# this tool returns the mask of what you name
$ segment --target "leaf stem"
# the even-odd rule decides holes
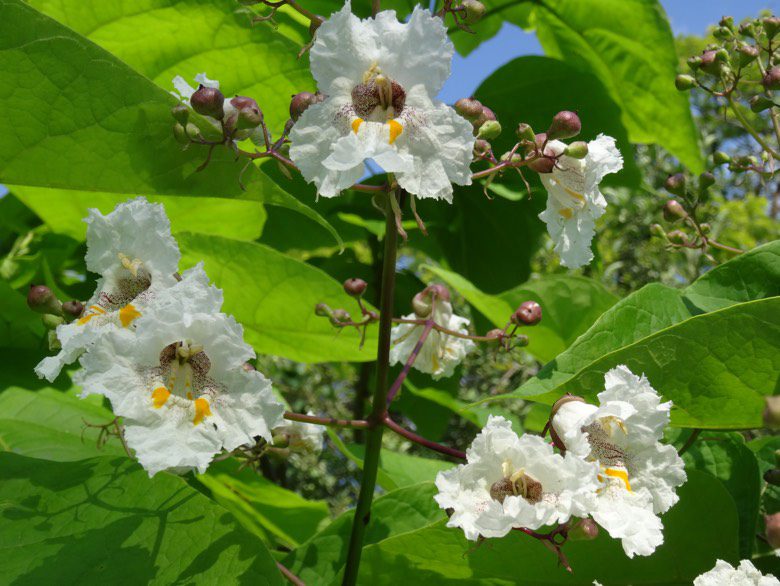
[[[699,428],[693,429],[693,430],[683,446],[678,450],[678,455],[681,455],[687,451],[694,443],[703,430]]]
[[[404,428],[391,419],[387,414],[384,419],[384,424],[390,429],[399,435],[413,442],[432,450],[457,459],[466,459],[466,454],[459,450],[438,443],[427,439],[411,431]]]
[[[384,248],[380,308],[381,312],[379,325],[376,381],[369,420],[360,490],[355,510],[342,583],[346,586],[354,586],[357,581],[358,571],[365,532],[370,518],[371,505],[375,488],[384,427],[383,423],[386,413],[387,382],[389,369],[390,337],[392,320],[398,235],[395,225],[395,219],[388,195],[385,199],[385,209],[386,227],[384,239]]]

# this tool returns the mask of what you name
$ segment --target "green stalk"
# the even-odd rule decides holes
[[[383,422],[386,412],[386,400],[388,389],[390,338],[392,323],[398,234],[396,228],[394,215],[389,200],[395,197],[395,193],[389,193],[385,202],[386,226],[384,245],[380,307],[379,335],[376,374],[376,382],[372,402],[372,410],[368,418],[370,426],[366,434],[366,443],[360,491],[355,510],[342,585],[352,586],[356,584],[365,531],[370,518],[371,505],[375,488],[384,428]]]

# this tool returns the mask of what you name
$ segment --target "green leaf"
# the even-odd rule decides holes
[[[278,486],[249,468],[239,469],[239,463],[234,460],[225,460],[211,464],[206,474],[197,476],[199,482],[209,489],[213,498],[226,509],[247,529],[273,545],[281,545],[288,548],[294,548],[313,535],[324,521],[330,517],[326,501],[310,501],[291,491]]]
[[[557,557],[537,541],[525,535],[514,533],[502,539],[491,539],[479,546],[467,541],[460,529],[446,527],[442,521],[368,545],[363,551],[359,582],[374,585],[406,583],[418,585],[473,584],[540,586],[571,584],[591,584],[594,579],[609,585],[639,584],[664,586],[689,585],[696,576],[712,568],[715,559],[723,559],[733,563],[739,560],[736,535],[738,519],[732,500],[719,481],[706,474],[692,471],[686,484],[679,491],[681,501],[663,517],[665,543],[651,556],[628,559],[619,542],[610,538],[601,530],[598,540],[568,542],[563,549],[573,569],[572,575],[558,565]]]
[[[262,203],[245,200],[228,200],[223,198],[150,196],[149,201],[163,204],[171,223],[173,233],[185,231],[228,237],[238,240],[255,240],[261,236],[266,217]],[[31,187],[8,186],[17,198],[37,214],[52,231],[69,236],[78,241],[84,241],[86,234],[86,225],[84,221],[89,209],[96,208],[105,214],[111,212],[117,205],[130,199],[123,195],[108,193],[87,193]]]
[[[758,516],[761,481],[758,463],[753,453],[746,445],[743,437],[737,433],[703,433],[683,455],[687,468],[694,468],[708,473],[720,480],[731,495],[736,505],[739,516],[740,558],[750,559],[754,543]]]
[[[426,526],[444,517],[444,513],[433,500],[436,490],[432,482],[413,485],[390,492],[375,499],[372,505],[370,521],[365,534],[364,545],[368,545]],[[338,517],[326,528],[300,547],[289,554],[282,562],[308,584],[327,584],[332,583],[345,562],[354,510],[350,510]]]
[[[780,468],[780,457],[777,452],[780,451],[780,436],[775,435],[757,438],[747,443],[747,447],[754,453],[757,459],[762,477],[768,471],[773,469]],[[767,484],[761,498],[762,504],[762,511],[767,514],[773,514],[780,511],[780,487],[773,485]]]
[[[12,288],[5,280],[0,279],[0,305],[3,309],[0,315],[0,347],[11,345],[16,348],[41,348],[44,334],[44,328],[40,319],[40,315],[33,312],[29,309],[23,296]]]
[[[388,449],[382,449],[379,466],[386,476],[392,479],[393,483],[399,488],[427,481],[433,481],[439,472],[454,467],[451,462],[422,457],[393,451]],[[350,451],[362,460],[365,452],[365,446],[358,444],[348,446]],[[395,488],[381,485],[387,489]]]
[[[74,393],[67,393],[48,388],[33,391],[12,387],[0,392],[0,449],[30,457],[59,461],[70,461],[81,460],[101,455],[125,455],[124,449],[115,434],[100,438],[100,430],[97,426],[110,424],[116,418],[111,411],[105,408],[97,401],[77,398]],[[105,439],[105,445],[99,445],[100,439]]]
[[[345,444],[336,431],[330,428],[326,428],[326,432],[337,450],[360,469],[363,470],[363,452],[359,450],[360,446],[353,444],[349,445]],[[394,490],[399,488],[399,484],[387,474],[384,469],[380,465],[377,475],[377,483],[386,490]]]
[[[3,504],[3,522],[0,526],[0,553],[3,559],[3,579],[17,584],[178,584],[284,584],[274,561],[261,541],[237,525],[224,510],[190,487],[180,478],[164,473],[151,478],[136,464],[125,458],[102,458],[66,463],[44,461],[11,454],[0,454],[0,500]]]
[[[271,181],[261,169],[251,166],[243,176],[248,191],[242,191],[238,179],[242,167],[226,149],[216,149],[211,163],[201,174],[195,171],[205,158],[206,150],[194,147],[183,152],[173,138],[170,108],[177,102],[174,97],[95,44],[18,0],[0,0],[0,99],[9,115],[0,118],[0,176],[6,184],[141,195],[181,195],[251,199],[292,209],[323,225],[338,240],[335,230],[317,213]],[[137,43],[138,30],[130,29],[124,35],[132,35],[133,42],[123,43],[127,47],[145,46],[148,50],[162,41],[159,36]],[[178,36],[202,48],[185,20]],[[197,60],[187,65],[176,66],[183,75],[198,68]],[[86,5],[74,3],[73,10],[79,14]],[[173,19],[176,7],[161,11]],[[257,59],[256,68],[265,67],[266,59]],[[295,71],[305,66],[294,64]]]
[[[360,334],[353,328],[335,329],[326,318],[315,316],[314,309],[316,304],[322,302],[334,307],[348,307],[355,317],[359,316],[359,309],[344,292],[341,285],[322,271],[303,262],[295,260],[264,245],[199,234],[182,233],[177,237],[183,254],[182,266],[187,267],[203,260],[208,274],[215,284],[224,289],[225,297],[224,311],[235,316],[244,327],[246,340],[260,353],[279,356],[303,362],[346,361],[369,361],[375,359],[376,345],[376,328],[369,328],[365,345],[360,349]]]

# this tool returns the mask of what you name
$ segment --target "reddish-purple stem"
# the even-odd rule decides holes
[[[413,442],[432,450],[454,458],[465,460],[467,455],[463,452],[427,439],[413,432],[402,427],[390,418],[387,414],[384,419],[385,426],[401,436]]]
[[[411,368],[423,346],[434,325],[433,320],[426,320],[423,331],[418,341],[406,362],[400,374],[389,389],[386,402],[388,406],[391,404],[401,387]]]

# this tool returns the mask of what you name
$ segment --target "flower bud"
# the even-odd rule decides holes
[[[532,142],[535,140],[535,134],[532,128],[529,124],[525,123],[519,123],[516,130],[516,135],[520,141],[524,140]]]
[[[301,92],[292,96],[289,109],[292,121],[297,121],[307,108],[312,105],[323,101],[324,97],[321,93]]]
[[[490,108],[483,106],[481,108],[481,112],[475,120],[471,121],[475,131],[479,131],[485,124],[493,121],[497,121],[496,115]],[[480,138],[489,138],[484,136]],[[500,132],[500,125],[499,127],[498,127]]]
[[[689,75],[681,74],[676,76],[675,81],[675,86],[678,91],[687,91],[691,89],[696,86],[696,82],[695,78]]]
[[[687,216],[687,214],[683,206],[676,200],[672,199],[672,200],[667,201],[663,208],[663,215],[665,220],[671,222],[677,221]]]
[[[220,120],[224,117],[224,95],[216,88],[207,87],[201,84],[198,89],[194,92],[190,98],[190,103],[192,107],[197,113]]]
[[[537,133],[534,137],[534,141],[537,149],[541,150],[548,141],[548,137],[547,133]]]
[[[700,65],[701,69],[710,74],[717,74],[720,70],[722,64],[718,59],[717,51],[713,50],[707,50],[702,53],[701,58],[701,63]]]
[[[594,520],[590,518],[586,518],[575,524],[568,532],[568,539],[575,541],[588,541],[596,539],[599,533],[599,529],[598,526]]]
[[[738,46],[737,50],[739,54],[739,62],[740,66],[744,67],[748,65],[754,61],[759,55],[759,51],[757,47],[747,44],[743,43]]]
[[[690,69],[693,71],[695,71],[702,67],[702,58],[699,56],[692,56],[687,59],[687,63]]]
[[[731,161],[731,157],[726,153],[722,151],[716,151],[713,156],[713,161],[715,165],[720,165],[729,163]]]
[[[571,111],[560,111],[554,116],[551,124],[546,133],[549,140],[566,139],[577,136],[581,130],[581,122],[577,114]]]
[[[776,550],[780,547],[780,513],[775,513],[771,515],[765,515],[765,535],[770,546]]]
[[[328,317],[332,315],[332,310],[327,304],[323,303],[318,303],[315,307],[315,315],[322,317]]]
[[[568,393],[559,399],[552,405],[549,418],[551,422],[561,407],[567,403],[572,402],[585,402],[585,399],[581,397]]]
[[[699,175],[699,187],[701,190],[705,190],[715,184],[715,178],[713,174],[709,172],[705,172]]]
[[[774,396],[769,396],[765,397],[765,407],[763,413],[763,418],[764,426],[770,429],[775,429],[780,427],[780,395],[776,395]]]
[[[367,282],[359,278],[351,278],[344,281],[343,286],[345,292],[349,295],[356,298],[361,297],[365,291],[367,287]]]
[[[755,32],[754,27],[752,22],[746,22],[741,24],[738,30],[739,34],[745,37],[750,38],[755,38]]]
[[[47,287],[43,285],[31,285],[28,292],[27,301],[28,306],[34,311],[38,313],[60,315],[62,314],[62,305],[53,292]]]
[[[475,156],[480,157],[487,155],[490,151],[491,147],[490,143],[486,140],[482,139],[476,139],[473,152]]]
[[[462,98],[455,102],[454,107],[455,111],[468,120],[471,121],[475,120],[481,116],[483,108],[481,102],[472,97],[467,98]]]
[[[182,145],[189,144],[190,140],[185,128],[182,124],[176,123],[173,127],[173,131],[174,137],[177,142]]]
[[[432,302],[429,296],[425,295],[423,291],[415,295],[412,300],[412,307],[416,315],[421,318],[426,318],[431,314],[432,308]]]
[[[727,28],[731,30],[733,30],[734,26],[734,18],[731,16],[723,16],[719,22],[719,26]]]
[[[65,320],[61,317],[56,315],[48,314],[44,314],[41,319],[44,326],[47,330],[55,330],[59,325],[63,324]]]
[[[502,129],[500,123],[496,120],[488,120],[480,126],[477,136],[482,139],[492,140],[496,138],[500,135]]]
[[[538,324],[542,318],[542,308],[537,302],[528,300],[522,303],[519,308],[515,311],[511,317],[512,324],[522,325],[532,326]]]
[[[652,236],[661,237],[665,238],[666,234],[663,228],[660,224],[655,223],[650,226],[649,231]]]
[[[765,472],[763,477],[765,481],[769,484],[773,486],[780,486],[780,469],[770,469]]]
[[[766,90],[773,90],[780,89],[780,66],[774,66],[766,71],[766,73],[762,79],[762,84]]]
[[[236,96],[230,100],[230,104],[237,110],[237,117],[234,124],[235,130],[242,130],[257,128],[263,120],[263,114],[256,101],[250,97],[240,96]]]
[[[173,107],[171,111],[172,115],[177,122],[182,126],[187,124],[189,118],[189,114],[190,110],[186,105],[180,103]]]
[[[667,237],[672,244],[684,245],[688,243],[688,236],[683,231],[679,230],[673,230],[667,234]]]
[[[699,226],[700,230],[705,234],[709,233],[711,230],[711,225],[708,223],[701,223]]]
[[[342,309],[336,309],[332,311],[331,318],[331,323],[337,325],[343,322],[351,322],[351,315],[346,310]]]
[[[671,193],[678,196],[684,196],[686,193],[686,183],[687,183],[685,175],[681,173],[671,175],[667,178],[664,184],[665,189]]]
[[[754,113],[759,113],[765,111],[773,106],[773,101],[767,97],[759,94],[754,96],[750,98],[749,102],[750,108]]]
[[[466,10],[462,18],[462,22],[467,25],[475,24],[477,22],[484,16],[486,9],[482,3],[476,0],[462,0],[461,7]]]
[[[490,342],[495,341],[500,342],[505,336],[504,330],[498,328],[488,331],[484,336],[492,341]]]
[[[201,137],[201,132],[198,126],[191,122],[189,122],[185,127],[185,132],[186,136],[190,139],[196,139]]]
[[[65,318],[69,321],[79,318],[82,314],[84,309],[84,305],[80,302],[76,300],[72,300],[66,302],[62,304],[62,308]]]
[[[762,25],[766,34],[769,39],[772,39],[780,30],[780,17],[776,16],[770,16],[762,19]]]
[[[720,26],[715,28],[715,29],[712,33],[715,38],[721,40],[726,40],[730,38],[733,34],[731,30],[726,27]]]
[[[430,284],[423,292],[425,295],[426,291],[428,295],[434,296],[438,299],[446,301],[450,301],[451,297],[450,292],[446,287],[440,284]]]
[[[528,162],[527,167],[536,172],[542,174],[546,174],[551,173],[555,167],[555,160],[551,158],[547,157],[540,157],[531,160]]]
[[[586,157],[588,153],[588,144],[584,141],[575,141],[565,147],[564,154],[576,159],[582,159]]]

